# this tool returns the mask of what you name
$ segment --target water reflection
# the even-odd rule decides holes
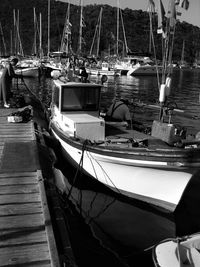
[[[77,176],[77,172],[70,164],[62,164],[62,158],[59,152],[55,153],[59,158],[59,164],[61,171],[55,168],[55,177],[57,177],[57,186],[64,191],[63,197],[70,207],[73,206],[78,216],[81,216],[88,228],[83,232],[87,231],[89,238],[94,239],[93,242],[100,241],[101,246],[95,249],[100,249],[103,256],[105,255],[105,251],[115,255],[118,260],[118,264],[116,265],[112,262],[110,266],[153,266],[151,256],[151,246],[155,243],[170,236],[175,236],[175,226],[172,217],[168,214],[163,214],[161,210],[154,208],[147,204],[135,199],[128,199],[123,196],[118,194],[91,178],[80,173]],[[84,254],[79,249],[79,257],[87,258],[99,254],[90,247],[90,254]],[[143,259],[147,265],[135,265],[137,261],[137,256],[140,263]],[[81,237],[83,233],[79,233],[79,240]],[[103,254],[102,249],[105,249]]]

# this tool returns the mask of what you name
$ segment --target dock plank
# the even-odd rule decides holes
[[[2,230],[0,234],[0,248],[10,246],[24,245],[28,244],[41,243],[47,242],[47,239],[45,231],[39,227],[38,228],[34,228],[26,230],[27,229],[13,230],[8,230],[4,231]]]
[[[20,177],[31,177],[35,178],[37,177],[37,173],[35,172],[16,172],[12,173],[8,172],[9,173],[0,173],[0,178],[4,178],[17,177],[15,178]]]
[[[41,244],[36,244],[21,246],[2,248],[0,248],[0,256],[1,254],[0,261],[0,266],[8,266],[13,265],[15,266],[29,263],[39,263],[43,262],[46,263],[50,263],[49,251],[48,247],[49,246],[45,243]]]
[[[31,141],[31,140],[28,142],[21,142],[17,141],[10,143],[12,142],[5,142],[2,159],[2,162],[0,168],[0,172],[4,172],[9,171],[9,172],[30,171],[35,171],[40,167],[37,155],[36,141]]]
[[[7,125],[3,126],[5,125],[2,126],[1,124],[1,128],[0,133],[4,133],[8,132],[9,129],[9,132],[16,133],[23,133],[27,132],[28,129],[31,134],[32,130],[31,132],[32,128],[33,127],[22,127],[18,128],[14,127],[8,127]]]
[[[31,184],[36,184],[38,182],[36,178],[30,177],[12,177],[10,178],[0,178],[0,186],[15,185]]]
[[[40,202],[35,202],[37,203],[23,203],[19,204],[13,203],[15,204],[0,205],[0,217],[5,216],[18,215],[31,214],[42,213],[43,211],[42,207]]]
[[[0,195],[5,195],[14,193],[15,194],[26,194],[35,193],[39,193],[39,189],[37,184],[35,185],[29,184],[31,185],[22,185],[24,186],[19,185],[15,185],[1,186]]]
[[[15,194],[14,192],[10,195],[8,194],[4,195],[0,195],[0,202],[3,206],[5,204],[18,203],[28,203],[39,202],[41,201],[41,197],[40,197],[39,193],[20,194]]]
[[[34,214],[21,215],[7,216],[0,217],[0,230],[15,229],[20,229],[36,227],[43,226],[44,224],[44,218],[43,213],[38,213],[37,216]]]

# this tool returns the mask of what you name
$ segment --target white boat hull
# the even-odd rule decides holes
[[[161,66],[155,67],[157,66],[146,65],[146,66],[144,65],[140,66],[134,65],[136,66],[131,67],[127,73],[128,76],[146,76],[144,75],[148,76],[160,74],[162,73],[162,68]]]
[[[192,176],[192,172],[190,172],[186,169],[182,169],[182,170],[168,166],[167,162],[158,162],[146,160],[127,159],[126,156],[119,157],[102,155],[101,153],[93,153],[85,150],[82,164],[85,172],[105,185],[110,187],[114,190],[127,196],[144,200],[149,203],[160,206],[169,210],[173,211],[179,202],[184,190],[186,187]],[[59,140],[65,153],[70,161],[75,165],[79,165],[81,161],[83,151],[71,145],[64,141],[53,131],[52,132],[55,138]]]
[[[114,76],[118,76],[120,75],[120,71],[110,70],[93,69],[92,69],[88,69],[86,70],[88,74],[97,76],[100,75]]]
[[[153,131],[151,136],[132,129],[127,129],[117,123],[116,127],[105,123],[104,119],[99,116],[99,109],[97,104],[99,103],[101,86],[97,84],[73,82],[64,83],[59,80],[54,80],[52,91],[52,102],[51,106],[50,131],[53,137],[50,138],[57,160],[54,166],[60,169],[64,176],[71,178],[72,185],[75,185],[75,178],[79,181],[102,189],[110,195],[133,205],[133,216],[135,220],[132,227],[137,229],[138,239],[148,234],[148,225],[151,217],[151,226],[159,232],[153,234],[147,243],[142,241],[140,248],[145,248],[152,245],[169,236],[174,236],[175,232],[187,234],[188,229],[192,229],[200,224],[197,218],[198,208],[194,203],[199,202],[200,183],[198,170],[200,166],[200,148],[197,142],[195,147],[189,146],[178,147],[170,144],[180,139],[173,135],[176,127],[163,123],[153,122]],[[185,225],[182,227],[182,218],[184,218]],[[163,218],[167,226],[163,228]],[[146,228],[144,235],[144,227],[140,225],[140,221]],[[64,191],[66,185],[62,182]],[[159,130],[156,136],[155,129]],[[168,135],[163,136],[167,130]],[[156,129],[155,125],[161,125]]]
[[[153,252],[153,256],[154,262],[156,267],[172,267],[170,266],[176,267],[185,266],[192,267],[196,267],[200,266],[200,252],[199,254],[200,246],[200,234],[198,233],[193,235],[192,235],[181,238],[173,239],[168,239],[163,241],[156,246],[155,247]]]
[[[39,67],[30,67],[26,68],[23,68],[17,69],[16,68],[15,73],[19,75],[23,75],[25,77],[39,77]]]

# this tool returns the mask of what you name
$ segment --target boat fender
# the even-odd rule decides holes
[[[164,103],[165,102],[166,90],[166,84],[161,84],[160,88],[159,101],[159,102]]]
[[[172,79],[169,77],[166,78],[166,84],[165,82],[166,88],[165,95],[168,96],[170,95],[171,87],[171,85]]]
[[[51,73],[51,77],[54,79],[58,79],[61,75],[61,72],[58,70],[53,70]]]

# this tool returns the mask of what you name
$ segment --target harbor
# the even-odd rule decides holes
[[[148,263],[148,266],[153,266],[151,254],[151,244],[154,244],[154,233],[150,230],[155,227],[160,235],[164,234],[158,231],[160,225],[165,228],[165,234],[160,239],[170,236],[173,231],[175,236],[175,228],[173,216],[168,218],[157,217],[155,223],[154,218],[154,211],[150,209],[143,203],[139,201],[123,198],[120,194],[116,194],[82,174],[76,175],[77,170],[65,161],[60,155],[59,149],[56,156],[57,158],[49,161],[49,151],[42,137],[44,135],[43,130],[46,126],[43,120],[37,116],[40,109],[37,100],[41,99],[40,104],[48,99],[51,99],[51,85],[53,81],[49,78],[41,77],[41,79],[24,79],[24,81],[19,82],[14,81],[14,99],[18,99],[18,95],[22,94],[27,101],[27,95],[36,96],[36,103],[27,102],[33,105],[35,117],[25,123],[16,123],[8,122],[9,115],[18,110],[17,108],[1,109],[1,170],[6,171],[7,167],[12,175],[10,181],[16,181],[16,175],[21,174],[24,165],[27,171],[31,171],[31,175],[36,179],[35,169],[40,169],[37,156],[37,151],[38,141],[43,142],[40,146],[40,153],[42,148],[42,158],[43,166],[47,175],[43,177],[45,181],[47,192],[49,188],[53,194],[55,199],[49,202],[49,209],[56,210],[57,214],[55,235],[59,249],[59,256],[63,264],[67,262],[76,266],[76,262],[81,266],[90,262],[91,266],[96,264],[97,255],[104,255],[99,262],[99,266],[108,262],[117,266],[124,266],[127,262],[131,266],[143,258],[143,264]],[[147,85],[150,89],[157,80],[150,78],[118,77],[118,78],[109,78],[106,84],[103,85],[102,90],[102,108],[107,105],[112,101],[114,94],[120,94],[124,97],[137,99],[139,91],[141,99],[141,107],[134,107],[134,119],[140,118],[145,115],[140,111],[141,109],[146,112],[146,125],[148,125],[150,119],[149,114],[153,117],[158,116],[158,110],[154,108],[152,114],[152,107],[148,108],[143,105],[149,91],[142,86]],[[177,102],[182,104],[182,97],[188,103],[187,107],[188,113],[190,110],[190,117],[180,116],[173,115],[173,121],[178,119],[179,123],[183,121],[188,125],[189,132],[199,132],[198,115],[198,103],[197,98],[194,100],[187,93],[191,85],[186,85],[189,87],[181,91]],[[190,77],[192,81],[200,79],[197,71],[183,71],[188,75],[182,75],[182,72],[175,72],[176,77],[175,82],[180,82],[180,77],[182,77],[182,84],[185,84],[184,77]],[[37,142],[37,146],[30,150],[21,146],[22,150],[18,150],[15,143],[17,140],[21,142]],[[2,160],[5,145],[8,141],[13,143],[13,148],[10,147],[11,151],[10,156],[11,161]],[[137,221],[132,213],[137,211],[140,216],[152,216],[152,222],[148,221],[148,227],[144,222],[141,229],[142,218]],[[142,252],[143,250],[138,249],[141,244],[148,248],[146,252]],[[141,241],[141,235],[137,236],[138,229],[142,230],[144,237]],[[2,182],[7,186],[8,177],[3,177]],[[73,246],[73,250],[68,236],[72,234]],[[151,104],[157,93],[155,89],[155,95],[151,94]],[[20,188],[25,179],[24,175],[20,181]],[[20,153],[20,156],[14,154],[16,150]],[[5,194],[1,196],[6,202]],[[29,160],[29,154],[31,150],[31,160]],[[76,182],[72,181],[76,176]],[[200,215],[195,213],[196,218]],[[194,114],[198,117],[196,121]],[[185,230],[180,229],[183,234]],[[100,241],[104,246],[98,244]],[[197,104],[195,109],[194,101]],[[186,227],[186,218],[184,218],[185,222]],[[73,259],[75,254],[76,260]],[[196,203],[195,199],[192,203]],[[135,225],[134,229],[131,225]],[[97,84],[101,82],[96,81]],[[28,105],[24,103],[25,107]]]
[[[44,114],[39,116],[41,103],[50,104],[45,101],[52,98],[52,85],[55,81],[50,78],[42,77],[38,79],[25,79],[20,82],[15,80],[13,85],[14,99],[18,100],[19,95],[23,95],[23,97],[28,103],[22,102],[25,107],[33,107],[33,117],[26,123],[8,122],[9,116],[21,109],[16,108],[1,108],[1,176],[5,191],[2,195],[2,201],[8,201],[5,205],[7,210],[10,205],[17,205],[9,202],[6,196],[8,191],[7,187],[17,190],[17,196],[22,195],[28,197],[24,192],[33,195],[37,194],[38,176],[45,181],[47,196],[49,191],[54,196],[48,203],[49,210],[53,210],[54,231],[53,235],[56,239],[59,250],[58,257],[62,264],[84,266],[88,264],[98,266],[108,264],[116,266],[133,266],[138,262],[153,267],[151,245],[158,243],[154,233],[151,229],[156,227],[156,233],[161,236],[159,240],[169,237],[175,237],[174,214],[164,216],[157,212],[142,201],[134,199],[126,198],[101,185],[82,173],[77,174],[77,169],[68,164],[61,156],[60,150],[53,145],[56,157],[50,155],[49,149],[52,150],[52,143],[47,145],[44,140],[46,135],[44,128],[48,128],[44,120]],[[150,115],[154,118],[158,115],[158,108],[146,107],[144,101],[149,93],[148,88],[153,88],[157,80],[148,77],[144,78],[110,77],[102,87],[102,109],[111,102],[115,94],[131,99],[141,98],[140,106],[133,109],[135,120],[146,114],[146,125],[149,125]],[[198,108],[199,104],[196,96],[195,100],[187,93],[191,86],[187,84],[188,88],[181,91],[177,102],[182,103],[183,97],[188,104],[187,109],[191,116],[173,116],[173,121],[178,119],[179,123],[183,121],[188,125],[189,132],[199,132],[198,115]],[[183,73],[178,71],[174,74],[176,78],[174,88],[178,82],[186,85],[184,77],[190,77],[194,82],[199,80],[199,72],[190,70]],[[39,212],[37,204],[31,205],[26,204],[23,210],[23,216],[31,217],[34,211]],[[188,205],[191,201],[190,217],[193,216],[197,219],[199,215],[196,209],[196,200],[189,199]],[[45,176],[41,175],[41,170],[37,153],[39,148],[42,158],[42,165]],[[33,224],[29,222],[28,230],[36,227],[42,222],[34,219]],[[155,96],[151,90],[151,105],[158,92],[154,88]],[[192,186],[190,194],[196,196],[195,188]],[[189,225],[188,218],[184,218],[184,226]],[[143,217],[149,217],[148,224],[143,221]],[[47,257],[48,252],[43,251],[41,257]],[[18,179],[21,186],[12,185]],[[9,216],[3,207],[4,214],[2,218]],[[180,234],[186,233],[184,229],[179,228]],[[20,214],[19,208],[14,207],[13,209]],[[20,148],[16,145],[16,141],[20,141]],[[199,228],[194,227],[191,232],[195,232]],[[10,223],[11,228],[19,227]],[[96,84],[101,84],[101,80],[96,80]],[[35,103],[30,101],[34,95]],[[26,189],[30,182],[32,188]],[[158,231],[161,224],[163,231]],[[9,228],[5,232],[14,231]],[[196,88],[194,95],[199,93]],[[4,174],[10,171],[10,176]],[[22,189],[22,184],[27,187]],[[9,154],[9,160],[5,157]],[[40,195],[36,201],[40,201]],[[24,204],[20,202],[20,208]],[[133,213],[137,214],[137,220]],[[138,230],[142,232],[138,236]],[[199,185],[195,184],[196,190]],[[136,138],[136,131],[133,136]],[[144,84],[149,87],[144,88]],[[26,146],[22,146],[25,141]],[[16,195],[12,191],[12,196]],[[32,211],[29,206],[33,207]]]
[[[80,0],[79,5],[68,0],[46,0],[42,3],[36,0],[28,5],[19,0],[12,5],[1,3],[0,43],[0,266],[83,267],[100,267],[104,266],[125,267],[176,267],[185,266],[198,267],[200,263],[200,92],[199,44],[200,26],[195,19],[192,23],[188,13],[195,17],[196,11],[200,6],[197,0],[169,0],[168,6],[163,0],[140,0],[147,5],[146,9],[130,9],[118,0],[111,5],[101,4],[101,0],[91,0],[94,5],[87,4]],[[7,22],[7,14],[13,17]],[[134,5],[139,4],[139,0],[134,1]]]

